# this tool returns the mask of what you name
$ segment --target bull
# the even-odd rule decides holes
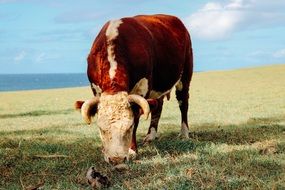
[[[181,113],[181,136],[185,138],[189,138],[189,128],[187,119],[189,92],[190,83],[193,71],[193,56],[190,36],[185,26],[178,18],[173,16],[172,15],[140,15],[132,17],[128,17],[110,21],[105,24],[97,36],[93,44],[87,59],[88,64],[87,71],[88,78],[90,82],[94,97],[85,101],[77,101],[75,105],[77,109],[80,109],[83,119],[90,125],[93,116],[97,113],[97,121],[103,146],[104,157],[106,161],[114,165],[118,165],[137,153],[136,131],[138,126],[140,116],[143,115],[146,119],[151,112],[151,121],[148,132],[143,142],[149,142],[155,139],[163,105],[163,97],[169,94],[172,88],[176,86],[176,95]]]

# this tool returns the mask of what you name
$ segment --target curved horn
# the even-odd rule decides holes
[[[146,99],[139,95],[131,94],[132,95],[128,95],[128,98],[129,102],[133,102],[137,104],[142,108],[144,117],[146,118],[144,119],[147,119],[150,112],[149,104],[148,103]]]
[[[91,112],[93,108],[94,110],[94,106],[96,106],[99,102],[99,97],[93,97],[92,99],[86,100],[83,104],[81,108],[81,114],[83,118],[87,124],[91,124]]]

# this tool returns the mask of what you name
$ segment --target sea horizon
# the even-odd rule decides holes
[[[0,92],[13,91],[33,90],[48,89],[66,88],[71,87],[75,87],[88,86],[89,82],[86,73],[40,73],[42,74],[36,73],[32,73],[30,74],[24,73],[20,74],[0,74]]]
[[[30,90],[53,89],[89,86],[90,84],[86,73],[14,73],[10,74],[4,73],[0,73],[0,92],[19,91]],[[265,67],[277,65],[283,65],[283,63],[278,63],[276,64],[269,64],[257,66],[252,66],[237,68],[228,69],[206,70],[194,70],[194,73],[205,72],[213,72],[226,71],[246,69],[254,68],[259,67]]]

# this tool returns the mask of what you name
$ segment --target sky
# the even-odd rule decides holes
[[[191,34],[194,55],[194,71],[224,70],[273,64],[285,64],[285,0],[279,0],[174,0],[80,0],[0,0],[0,74],[23,73],[86,73],[87,64],[86,59],[95,38],[102,26],[109,20],[141,14],[154,14],[159,13],[175,15],[181,19]]]

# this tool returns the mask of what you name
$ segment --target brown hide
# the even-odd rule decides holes
[[[183,77],[187,77],[184,79],[190,81],[193,72],[192,51],[190,37],[187,30],[181,21],[176,17],[165,15],[154,15],[150,16],[140,15],[141,16],[130,17],[121,19],[123,23],[118,28],[118,35],[113,42],[115,46],[114,52],[117,63],[118,63],[115,76],[111,81],[109,74],[110,64],[108,60],[106,32],[109,22],[104,25],[94,42],[88,57],[88,75],[90,82],[100,86],[103,92],[113,94],[119,91],[125,91],[130,92],[136,83],[143,78],[147,78],[149,83],[148,85],[149,89],[147,96],[149,95],[150,90],[164,92],[171,89],[184,72]]]

